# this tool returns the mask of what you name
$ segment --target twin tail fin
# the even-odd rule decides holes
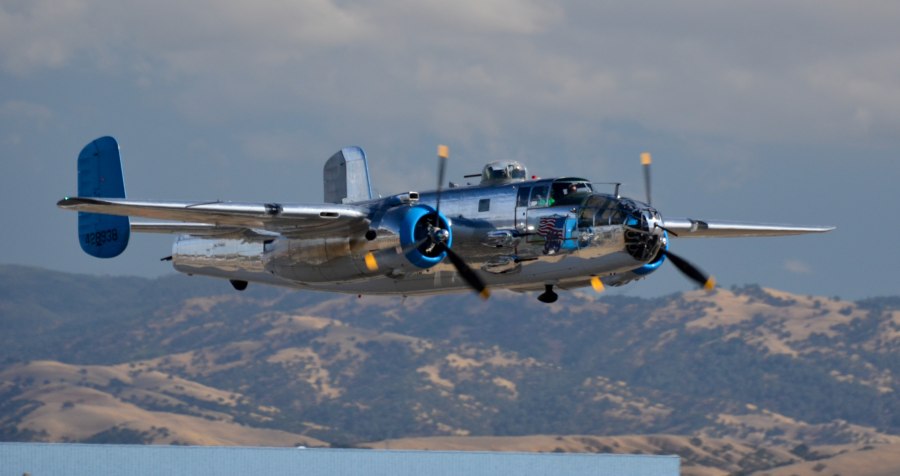
[[[96,139],[83,148],[77,158],[78,197],[109,198],[125,198],[124,176],[123,175],[118,143],[113,137],[106,136]],[[81,248],[90,255],[100,258],[112,258],[122,253],[127,246],[130,235],[130,224],[128,216],[116,216],[85,212],[78,212],[78,235]]]

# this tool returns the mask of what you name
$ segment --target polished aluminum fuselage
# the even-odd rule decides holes
[[[479,272],[489,287],[525,290],[543,289],[545,284],[553,284],[564,288],[586,286],[595,275],[618,285],[616,276],[644,266],[654,257],[638,259],[626,250],[626,227],[620,224],[597,223],[580,218],[588,194],[560,205],[550,206],[522,201],[520,189],[549,187],[553,180],[542,180],[447,189],[441,193],[440,211],[452,226],[452,248]],[[436,207],[436,193],[423,193],[417,203],[404,203],[403,198],[393,197],[354,204],[368,208],[374,239],[366,239],[359,234],[286,237],[279,236],[267,241],[180,235],[173,246],[173,263],[176,270],[188,274],[330,291],[364,294],[410,294],[452,292],[468,288],[450,263],[442,262],[425,270],[406,261],[397,236],[398,222],[413,204]],[[378,258],[378,270],[369,270],[363,256],[372,251]]]
[[[496,161],[483,167],[480,185],[422,194],[412,192],[374,200],[372,195],[365,153],[360,147],[345,147],[328,159],[323,170],[324,202],[316,204],[141,200],[126,199],[118,142],[108,135],[88,143],[78,155],[78,196],[62,198],[56,206],[78,212],[78,243],[87,254],[100,258],[114,258],[125,250],[132,232],[177,234],[171,259],[177,271],[227,279],[240,291],[250,282],[360,294],[405,294],[449,292],[470,288],[487,297],[487,287],[521,290],[545,289],[539,300],[554,302],[553,288],[618,286],[646,276],[668,259],[691,280],[708,289],[716,282],[689,262],[668,250],[668,235],[686,237],[778,236],[828,232],[835,228],[674,218],[665,221],[652,206],[617,195],[597,193],[587,180],[574,177],[528,181],[525,167],[514,161]],[[438,147],[440,183],[443,179],[449,150]],[[642,154],[648,204],[650,154]],[[153,220],[133,222],[132,217]]]

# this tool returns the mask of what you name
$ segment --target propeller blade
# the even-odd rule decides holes
[[[664,250],[663,253],[682,273],[705,289],[712,290],[716,284],[715,278],[705,273],[691,263],[668,250]]]
[[[372,252],[368,252],[365,256],[365,263],[366,267],[370,272],[374,272],[378,270],[378,264],[376,258]]]
[[[465,261],[450,248],[443,243],[438,243],[437,246],[444,251],[460,275],[467,283],[474,290],[484,299],[489,298],[490,293],[485,283]]]
[[[641,163],[643,167],[643,172],[645,187],[646,197],[648,205],[652,204],[651,199],[651,183],[650,168],[652,161],[651,155],[648,151],[640,154],[641,159]]]
[[[449,156],[449,148],[445,145],[439,145],[437,149],[437,154],[439,159],[438,180],[436,195],[436,205],[435,209],[439,214],[440,210],[440,203],[444,180],[447,160]]]
[[[591,280],[591,285],[594,290],[598,293],[604,292],[605,288],[600,278],[601,277],[594,276]]]

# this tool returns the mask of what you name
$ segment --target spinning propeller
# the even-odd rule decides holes
[[[464,259],[457,254],[446,244],[449,233],[445,230],[435,227],[429,231],[427,238],[438,253],[443,252],[445,253],[460,275],[472,289],[476,291],[483,299],[487,299],[491,295],[485,283],[464,260]],[[439,162],[438,175],[438,181],[436,193],[436,203],[433,223],[437,224],[440,223],[440,206],[447,161],[449,157],[449,148],[445,145],[439,145],[437,150]]]
[[[661,253],[671,261],[681,273],[705,289],[710,290],[714,288],[716,284],[715,278],[707,274],[685,259],[662,247]],[[651,176],[650,171],[652,162],[651,153],[645,152],[640,155],[643,169],[643,174],[647,204],[651,206]],[[654,225],[677,237],[677,234],[660,225]]]
[[[449,150],[446,145],[438,145],[438,180],[435,203],[435,208],[421,219],[416,225],[413,242],[407,245],[402,251],[404,255],[416,249],[424,255],[431,257],[437,257],[443,254],[447,257],[465,282],[485,300],[491,295],[482,278],[450,247],[450,223],[440,215],[441,198]],[[364,258],[367,269],[373,272],[378,270],[378,262],[373,253],[369,251]]]

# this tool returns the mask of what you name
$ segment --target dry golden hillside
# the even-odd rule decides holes
[[[153,371],[136,372],[133,366],[75,366],[52,361],[38,361],[23,365],[11,366],[0,372],[0,381],[5,388],[20,382],[29,382],[28,389],[16,398],[31,403],[19,414],[18,429],[32,432],[49,441],[113,441],[124,438],[131,442],[158,444],[272,446],[328,446],[323,442],[311,437],[276,430],[248,427],[237,423],[228,413],[226,408],[236,406],[242,395],[226,392],[180,378]],[[227,411],[210,411],[190,402],[214,403]]]
[[[241,294],[218,282],[177,277],[156,280],[100,278],[0,267],[0,440],[252,445],[373,446],[487,450],[638,452],[681,455],[686,474],[772,473],[777,474],[887,474],[896,467],[891,453],[900,442],[900,403],[896,380],[900,365],[900,298],[879,298],[853,302],[831,297],[801,296],[753,286],[642,299],[625,296],[576,294],[549,307],[521,294],[499,292],[487,303],[467,295],[401,299],[326,295],[255,287]]]

